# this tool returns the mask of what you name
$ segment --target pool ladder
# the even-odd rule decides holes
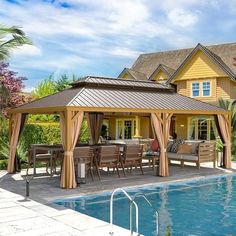
[[[110,235],[113,236],[114,236],[113,225],[113,201],[115,193],[119,192],[119,191],[123,192],[125,196],[129,199],[130,203],[130,234],[131,236],[134,235],[133,228],[133,206],[135,206],[135,218],[136,230],[135,234],[138,236],[140,236],[139,229],[139,217],[138,219],[139,213],[138,206],[135,201],[134,201],[136,197],[143,197],[148,204],[154,209],[152,205],[149,200],[148,200],[144,194],[138,194],[140,193],[135,194],[133,198],[123,189],[121,188],[117,188],[112,192],[110,200],[110,224],[111,228]],[[156,229],[157,235],[159,234],[158,231],[159,230],[158,227],[159,222],[158,221],[158,213],[155,209],[156,221]]]

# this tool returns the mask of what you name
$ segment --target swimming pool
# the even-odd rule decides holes
[[[210,177],[198,180],[172,183],[168,184],[151,185],[137,188],[126,189],[131,196],[137,193],[145,194],[148,199],[157,210],[159,214],[159,231],[160,235],[165,235],[166,227],[171,226],[172,235],[195,235],[201,236],[220,235],[236,235],[236,176],[232,176],[214,177]],[[109,202],[111,193],[97,195],[91,195],[74,199],[66,199],[54,201],[56,203],[96,218],[109,222]],[[137,202],[139,209],[139,224],[140,232],[147,236],[156,235],[155,214],[153,210],[147,204],[142,197],[137,197],[135,201]],[[129,229],[129,203],[122,193],[117,193],[114,198],[114,224],[124,227]]]

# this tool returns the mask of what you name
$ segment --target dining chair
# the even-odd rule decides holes
[[[74,158],[75,168],[76,179],[78,179],[78,166],[79,160],[80,162],[83,158],[84,163],[85,161],[86,171],[86,177],[89,171],[90,174],[92,179],[92,181],[94,181],[93,170],[93,159],[94,157],[93,148],[88,146],[84,146],[82,147],[75,147],[73,154]]]
[[[29,168],[33,166],[35,161],[35,163],[39,163],[41,162],[46,163],[46,172],[51,175],[52,175],[53,171],[53,170],[55,167],[55,161],[51,153],[50,153],[46,150],[40,150],[40,148],[37,148],[35,151],[35,160],[34,159],[33,154],[34,156],[34,150],[32,147],[28,149],[28,154],[27,169],[26,174],[28,175]],[[50,173],[48,172],[48,168],[50,167]],[[33,174],[36,174],[36,169],[35,167],[35,173]]]
[[[120,158],[120,163],[123,170],[124,175],[126,175],[125,172],[125,167],[130,167],[131,172],[132,171],[132,167],[138,168],[136,167],[139,166],[142,174],[144,174],[143,172],[142,165],[142,161],[143,145],[135,144],[131,144],[125,146],[123,154]]]
[[[118,176],[120,179],[119,168],[119,147],[118,147],[114,145],[111,145],[107,146],[100,146],[98,149],[97,156],[95,159],[96,170],[100,180],[101,180],[100,168],[107,167],[108,169],[111,168],[115,168],[117,171]]]

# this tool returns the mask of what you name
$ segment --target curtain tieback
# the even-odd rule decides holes
[[[64,155],[70,156],[68,155],[73,155],[73,151],[66,151],[65,150]]]
[[[160,148],[161,152],[166,152],[167,151],[166,148],[161,148],[161,150]]]

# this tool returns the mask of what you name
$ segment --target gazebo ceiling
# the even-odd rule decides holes
[[[93,77],[87,77],[72,84],[72,88],[63,91],[23,105],[10,111],[13,113],[41,113],[58,112],[70,108],[74,110],[112,112],[141,112],[148,113],[158,111],[165,111],[175,113],[187,113],[210,114],[216,114],[229,113],[223,109],[179,94],[175,92],[175,88],[170,85],[169,86],[155,82],[145,81],[136,81],[111,78]]]

